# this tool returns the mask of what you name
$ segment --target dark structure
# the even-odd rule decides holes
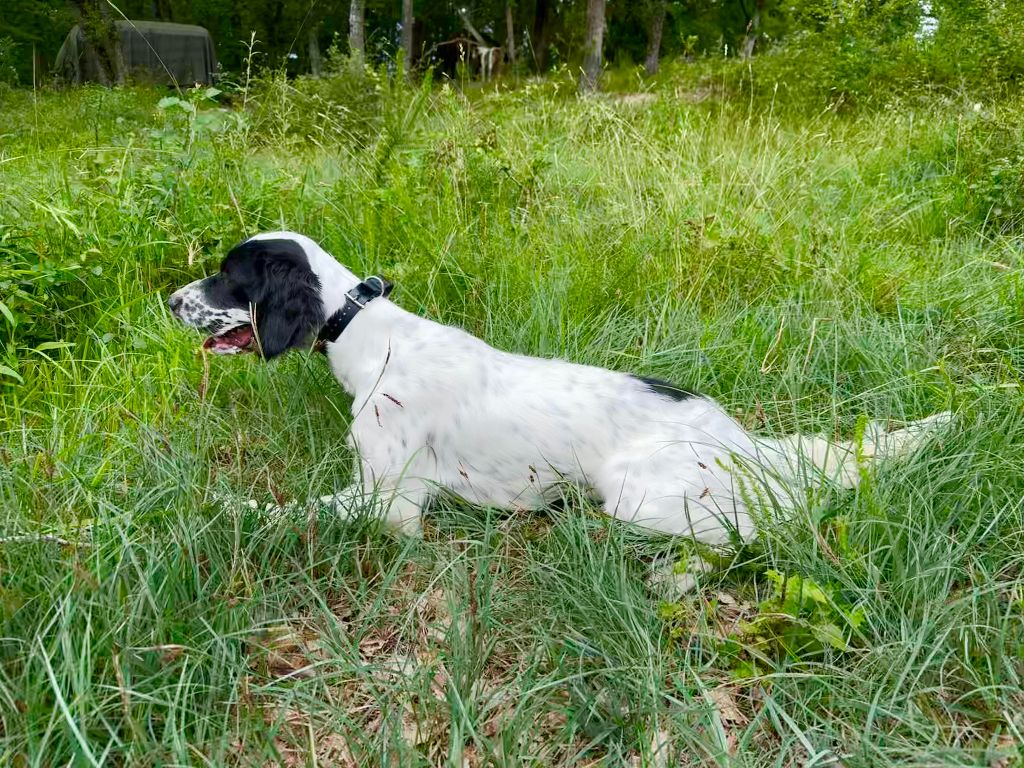
[[[126,71],[130,76],[151,82],[182,85],[190,85],[195,83],[210,84],[216,78],[218,65],[212,40],[208,31],[202,27],[182,24],[147,21],[116,21]],[[80,26],[76,25],[69,33],[57,55],[55,66],[56,74],[69,84],[101,81],[100,66],[96,53]]]

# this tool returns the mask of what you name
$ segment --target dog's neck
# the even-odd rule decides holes
[[[346,293],[360,283],[360,279],[353,273],[326,252],[318,247],[314,250],[307,250],[307,258],[321,285],[321,299],[323,306],[324,319],[329,318],[346,304]]]
[[[385,298],[378,298],[366,304],[341,335],[334,341],[326,344],[326,353],[334,374],[347,392],[358,400],[369,396],[379,380],[390,356],[390,337],[396,316],[408,314]],[[360,284],[362,280],[314,243],[314,248],[306,248],[311,267],[320,281],[324,318],[329,318],[346,304],[346,293]]]
[[[401,334],[405,319],[413,317],[386,298],[378,298],[366,304],[341,335],[333,342],[326,343],[325,348],[326,355],[335,376],[345,389],[355,400],[354,407],[358,409],[363,401],[373,393],[387,367],[391,362],[392,345]]]

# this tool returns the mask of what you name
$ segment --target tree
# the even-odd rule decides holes
[[[605,30],[605,18],[606,0],[588,0],[586,19],[586,34],[584,46],[584,55],[582,71],[579,83],[579,89],[581,93],[598,91],[603,61],[603,38]]]
[[[349,53],[353,60],[361,65],[365,62],[365,0],[351,0],[349,10],[349,30],[348,35]]]
[[[533,51],[535,65],[539,73],[546,69],[548,52],[548,45],[550,29],[549,20],[549,5],[548,0],[536,0],[533,29],[530,44]]]
[[[67,0],[3,0],[3,13],[0,19],[0,42],[5,38],[14,42],[6,47],[4,61],[13,66],[17,74],[17,82],[31,83],[35,74],[38,81],[48,69],[69,30],[77,21]]]
[[[151,0],[150,5],[150,13],[152,18],[160,21],[175,22],[172,0]]]
[[[72,0],[79,13],[79,21],[87,42],[96,50],[100,82],[108,87],[114,84],[123,84],[126,76],[126,69],[119,32],[110,13],[107,0]]]
[[[512,2],[508,0],[505,5],[506,41],[506,54],[511,65],[514,69],[516,62],[516,39],[513,19]]]
[[[761,32],[762,12],[764,10],[765,0],[754,0],[754,9],[752,14],[748,13],[746,3],[741,0],[741,6],[744,13],[748,18],[746,29],[741,51],[742,58],[748,58],[752,56]]]
[[[645,11],[647,26],[647,50],[645,58],[645,71],[648,76],[653,76],[659,71],[660,63],[660,53],[666,10],[666,0],[647,0]]]
[[[404,65],[407,76],[411,74],[413,66],[413,36],[415,20],[413,10],[413,0],[403,0],[403,8],[401,32],[401,46],[404,52]]]
[[[307,33],[308,41],[308,51],[311,74],[315,77],[321,76],[322,63],[317,31],[315,24],[311,24]]]

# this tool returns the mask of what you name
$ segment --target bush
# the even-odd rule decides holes
[[[951,151],[955,151],[956,171],[950,178],[955,193],[961,202],[964,217],[978,228],[1003,234],[1021,234],[1024,230],[1024,117],[1019,106],[1005,106],[991,110],[979,102],[962,122]]]
[[[759,49],[760,53],[750,59],[707,56],[696,70],[703,74],[701,88],[713,85],[727,96],[761,105],[774,104],[814,113],[826,108],[847,110],[886,107],[898,101],[932,103],[936,97],[957,100],[993,100],[1013,93],[1024,77],[1024,51],[1019,44],[1024,34],[1024,19],[1019,3],[1008,2],[1000,5],[967,0],[935,4],[934,16],[924,16],[918,7],[909,8],[906,3],[887,3],[869,12],[864,7],[831,11],[815,25],[807,19],[790,20],[775,44]],[[668,66],[683,77],[693,77],[694,66]]]
[[[0,85],[16,85],[18,80],[15,64],[17,50],[17,46],[13,39],[9,37],[0,36]]]
[[[321,144],[339,142],[364,144],[379,131],[382,115],[382,98],[390,84],[386,70],[362,66],[342,54],[336,42],[326,53],[323,77],[301,76],[291,80],[283,70],[264,70],[252,82],[247,97],[253,108],[253,135],[269,143],[288,138]]]

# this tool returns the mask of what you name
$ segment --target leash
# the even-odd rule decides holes
[[[314,348],[322,352],[326,352],[326,344],[336,341],[347,326],[362,309],[372,300],[389,296],[393,288],[393,284],[382,277],[374,275],[366,278],[346,293],[346,300],[340,309],[331,315],[319,332]]]

